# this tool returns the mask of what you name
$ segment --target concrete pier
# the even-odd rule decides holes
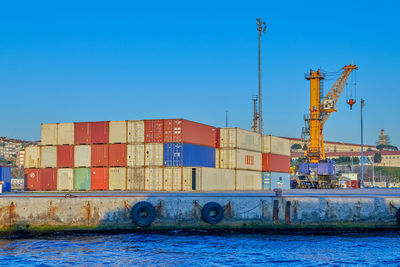
[[[339,230],[392,229],[400,230],[399,220],[396,216],[397,212],[400,207],[400,190],[292,190],[284,191],[282,197],[276,197],[273,192],[213,192],[208,193],[116,192],[93,192],[81,193],[77,192],[53,193],[16,193],[0,195],[0,234],[70,231],[136,230],[195,229],[220,230],[264,230],[315,229]],[[141,201],[150,202],[154,207],[157,215],[149,227],[139,227],[131,217],[132,206]],[[202,207],[209,202],[216,202],[223,207],[224,218],[215,225],[205,222],[202,216]]]

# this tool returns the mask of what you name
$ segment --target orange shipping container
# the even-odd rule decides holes
[[[58,146],[57,149],[57,167],[62,168],[74,167],[74,146],[70,145],[65,145],[61,146]]]
[[[112,167],[125,167],[127,164],[127,144],[110,144],[109,147],[109,166]]]
[[[33,191],[37,191],[41,190],[40,183],[39,169],[26,169],[24,170],[25,182],[25,186],[26,190]]]
[[[89,122],[80,122],[74,124],[74,138],[75,144],[91,144],[91,123]]]
[[[109,159],[108,155],[109,155],[108,145],[107,144],[103,144],[101,145],[92,145],[91,148],[91,166],[94,167],[108,167]]]
[[[108,190],[109,188],[109,169],[107,168],[103,168],[99,167],[101,168],[92,168],[91,171],[91,190]]]
[[[290,172],[290,156],[286,156],[273,154],[262,154],[262,171],[271,172],[291,173]]]
[[[91,143],[94,144],[104,144],[108,143],[109,139],[109,122],[107,121],[103,121],[99,122],[92,122],[91,125]]]
[[[40,169],[40,189],[43,190],[47,190],[56,191],[57,189],[57,168],[42,168],[44,169]]]

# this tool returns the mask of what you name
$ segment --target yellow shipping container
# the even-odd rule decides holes
[[[57,145],[57,128],[58,128],[56,123],[52,123],[54,124],[42,124],[41,127],[41,144],[44,145]]]
[[[127,124],[128,134],[127,138],[127,142],[131,144],[143,144],[144,142],[145,131],[144,127],[144,121],[142,120],[135,120],[133,121],[128,121]]]
[[[66,191],[73,190],[74,188],[74,169],[72,168],[59,168],[57,171],[57,190],[60,191]]]
[[[182,189],[182,174],[183,168],[179,167],[165,167],[164,170],[164,177],[163,175],[164,183],[164,188],[162,188],[166,191],[181,191]]]
[[[261,135],[257,133],[237,128],[220,128],[220,148],[230,148],[243,149],[252,151],[261,152]]]
[[[268,135],[264,135],[266,136],[262,136],[262,153],[268,153],[287,156],[290,156],[290,140],[283,138],[281,138],[276,136]]]
[[[145,170],[142,166],[142,168],[127,168],[127,190],[141,191],[145,190],[144,183],[145,185]]]
[[[145,145],[143,144],[128,144],[127,147],[127,166],[130,167],[144,167],[145,163],[145,154],[144,149]]]
[[[40,166],[40,147],[38,146],[27,146],[29,147],[25,147],[25,149],[24,168],[28,169],[29,168],[39,168]]]
[[[91,146],[89,145],[76,145],[74,148],[74,166],[77,167],[91,167]]]
[[[220,149],[219,154],[219,168],[232,169],[254,170],[261,171],[262,169],[262,154],[258,152],[250,151],[239,149]]]
[[[124,167],[117,167],[113,168],[109,168],[109,189],[112,190],[126,190],[126,175],[127,169]]]
[[[40,168],[56,168],[57,166],[57,147],[55,146],[41,146],[40,148],[41,150],[40,155],[41,153],[40,162]]]
[[[200,170],[200,173],[195,176],[199,182],[198,188],[202,191],[231,191],[235,190],[235,170],[229,169],[221,169],[207,168],[203,167],[201,168],[197,168],[197,170]]]
[[[145,147],[145,166],[155,166],[153,167],[159,166],[163,166],[163,155],[164,149],[163,144],[156,143],[152,143],[150,144],[146,144]]]
[[[110,121],[109,124],[109,143],[126,143],[127,141],[127,121]]]
[[[240,191],[241,190],[262,190],[262,172],[257,171],[237,170],[236,171],[236,190]]]
[[[74,143],[74,123],[59,123],[57,127],[57,144],[60,145],[73,145]]]
[[[145,190],[150,191],[161,191],[163,188],[163,168],[157,167],[147,167],[149,168],[145,168]]]

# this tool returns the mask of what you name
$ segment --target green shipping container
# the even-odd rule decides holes
[[[77,190],[90,190],[91,188],[91,172],[90,168],[75,168],[74,173],[74,189]]]

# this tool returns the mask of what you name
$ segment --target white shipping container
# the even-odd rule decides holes
[[[29,168],[39,168],[40,166],[40,147],[38,146],[27,146],[26,148],[25,146],[24,168],[28,169]]]
[[[235,190],[235,170],[229,169],[222,169],[206,168],[196,168],[200,170],[200,174],[196,175],[196,180],[199,180],[199,187],[195,187],[203,191],[231,191]]]
[[[161,191],[163,188],[163,168],[157,167],[148,167],[150,168],[145,168],[145,190],[150,191]]]
[[[290,140],[288,139],[278,137],[270,135],[264,135],[266,136],[262,136],[262,153],[268,153],[287,156],[290,156]]]
[[[181,191],[182,189],[182,173],[183,169],[179,167],[165,167],[164,170],[164,177],[163,175],[164,183],[164,188],[162,188],[166,191]]]
[[[127,124],[128,131],[127,142],[131,144],[143,144],[144,142],[145,130],[144,121],[142,120],[136,120],[134,121],[128,121]]]
[[[257,171],[237,170],[236,171],[236,190],[262,190],[262,172]]]
[[[157,143],[153,143],[149,144],[145,144],[145,166],[163,166],[163,156],[164,148],[163,144]]]
[[[220,161],[219,168],[232,169],[254,170],[261,171],[262,169],[262,154],[258,152],[250,151],[239,149],[220,149],[219,154]]]
[[[109,124],[109,143],[126,143],[127,141],[127,121],[110,121]]]
[[[76,145],[74,148],[74,166],[77,167],[90,167],[91,165],[91,146],[89,145]]]
[[[57,124],[55,123],[53,124],[42,124],[41,127],[41,144],[44,145],[57,145]]]
[[[126,177],[127,171],[125,167],[112,167],[114,168],[109,168],[109,189],[112,190],[126,190]]]
[[[59,168],[57,171],[57,190],[60,191],[64,191],[73,190],[74,188],[74,179],[73,181],[74,176],[74,172],[73,168]]]
[[[144,188],[145,180],[145,169],[143,168],[127,168],[127,190],[142,191],[146,188]]]
[[[220,148],[231,148],[244,149],[254,151],[261,152],[261,134],[237,128],[220,128]]]
[[[59,123],[57,127],[57,144],[60,145],[73,145],[74,143],[74,123]]]
[[[41,151],[40,164],[40,168],[56,168],[57,166],[57,146],[42,146],[40,147]]]
[[[133,144],[128,144],[127,147],[127,166],[130,167],[143,167],[145,164],[145,154],[144,149],[145,145],[143,144],[137,144],[131,145]]]

